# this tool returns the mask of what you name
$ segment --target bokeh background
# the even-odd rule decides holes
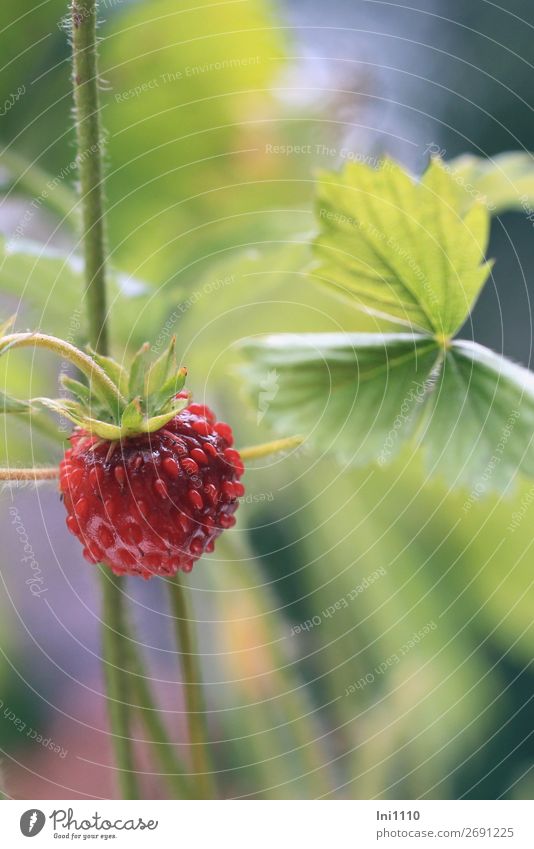
[[[348,310],[307,277],[315,170],[338,167],[352,158],[389,153],[420,174],[432,147],[448,159],[466,151],[488,156],[504,150],[534,150],[534,10],[529,0],[508,0],[505,7],[486,0],[414,0],[408,4],[378,0],[316,0],[200,2],[101,0],[102,119],[105,123],[113,347],[118,357],[148,338],[157,345],[173,331],[197,400],[207,400],[235,429],[238,446],[268,440],[261,404],[273,389],[270,375],[255,408],[243,399],[237,344],[243,336],[269,331],[387,330],[387,325]],[[250,465],[238,523],[189,576],[200,641],[214,755],[222,796],[254,798],[531,798],[534,791],[532,524],[533,482],[518,480],[514,496],[486,498],[463,511],[466,496],[427,476],[417,456],[403,456],[390,468],[344,469],[329,454],[305,448]],[[0,498],[0,787],[13,798],[110,798],[116,793],[100,665],[98,582],[66,526],[55,486],[4,488]],[[84,337],[78,239],[68,40],[65,0],[4,0],[0,9],[1,80],[0,129],[1,313],[17,313],[17,328],[37,327],[81,343]],[[495,218],[490,245],[495,271],[463,333],[528,366],[531,354],[534,234],[526,213]],[[124,581],[137,636],[169,727],[184,759],[188,757],[180,679],[162,581]],[[49,463],[61,457],[61,445],[21,418],[2,418],[1,464]],[[45,354],[17,353],[0,362],[1,389],[21,396],[55,393],[57,367]],[[163,785],[136,726],[137,752],[147,798],[164,796]],[[519,510],[519,527],[509,530]]]

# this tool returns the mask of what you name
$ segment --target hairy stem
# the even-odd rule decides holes
[[[73,61],[73,79],[77,141],[77,155],[82,207],[82,225],[85,268],[85,287],[89,325],[89,342],[98,351],[106,355],[108,346],[105,275],[105,245],[102,180],[102,142],[99,113],[96,42],[96,0],[73,0],[71,5]],[[119,582],[103,567],[101,577],[103,600],[103,631],[104,667],[108,691],[108,706],[111,729],[122,794],[126,798],[137,798],[139,794],[135,772],[130,728],[129,691],[125,629],[124,601]]]
[[[118,778],[123,797],[127,799],[139,799],[140,795],[135,768],[131,738],[130,715],[131,699],[128,677],[125,671],[128,665],[128,654],[125,636],[124,608],[122,602],[122,594],[118,579],[103,565],[102,571],[103,605],[102,615],[103,627],[102,637],[104,658],[104,671],[108,700],[108,709],[118,772]]]
[[[36,332],[27,333],[16,333],[3,336],[0,340],[0,355],[15,348],[32,347],[43,348],[51,351],[74,365],[87,376],[95,390],[112,406],[122,407],[127,403],[113,382],[93,358],[68,342],[53,336]]]
[[[87,304],[89,324],[89,335],[95,349],[106,352],[108,345],[106,294],[105,241],[104,222],[102,149],[103,143],[100,122],[96,40],[96,0],[72,0],[71,7],[73,62],[73,82],[77,139],[77,155],[82,203],[82,223],[84,238],[84,250]]]
[[[240,455],[243,460],[259,459],[277,453],[297,447],[305,441],[305,436],[296,435],[291,437],[283,438],[274,441],[240,449],[239,450]]]
[[[0,480],[51,480],[58,478],[59,474],[59,467],[36,467],[34,468],[0,468]]]
[[[197,785],[197,797],[201,799],[216,799],[216,792],[209,755],[206,717],[203,697],[200,665],[193,632],[193,625],[185,587],[181,584],[179,575],[168,584],[178,649],[182,670],[189,736],[192,753],[191,757]]]

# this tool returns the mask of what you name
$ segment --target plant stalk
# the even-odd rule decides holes
[[[90,343],[94,349],[103,354],[108,352],[105,263],[105,246],[103,194],[102,139],[100,124],[97,67],[96,34],[96,0],[72,0],[71,6],[74,98],[77,139],[77,160],[81,195],[83,244],[85,272],[85,289]],[[110,724],[122,795],[125,799],[140,798],[134,763],[130,724],[129,681],[126,669],[128,656],[125,632],[125,617],[123,595],[118,581],[106,568],[102,566],[101,581],[103,597],[103,641],[104,669],[107,687]]]
[[[259,459],[264,457],[300,446],[305,441],[305,436],[297,435],[265,443],[240,449],[239,450],[240,455],[243,460]]]
[[[38,481],[47,480],[52,480],[58,478],[59,474],[59,467],[36,467],[32,468],[0,468],[0,480],[10,481],[23,480],[34,480]]]
[[[150,737],[153,751],[162,771],[162,776],[167,780],[171,790],[173,799],[191,799],[191,794],[186,777],[186,771],[176,754],[175,747],[169,737],[166,728],[147,682],[146,672],[138,652],[130,647],[129,656],[129,670],[131,674],[131,683],[136,705],[140,712],[141,719]]]
[[[34,347],[47,349],[70,362],[86,375],[94,387],[110,404],[125,405],[126,402],[113,382],[108,376],[102,367],[91,357],[67,341],[49,335],[35,332],[9,334],[0,339],[0,355],[15,348]]]
[[[182,670],[189,737],[192,753],[191,758],[196,780],[198,799],[216,799],[217,797],[209,753],[206,716],[202,688],[201,673],[198,654],[193,633],[193,623],[187,597],[187,591],[178,574],[168,585],[179,656]]]
[[[82,206],[83,247],[84,251],[87,307],[91,344],[102,353],[106,353],[108,345],[106,293],[106,267],[104,217],[102,153],[103,143],[100,121],[96,40],[97,12],[96,0],[72,0],[71,7],[73,62],[73,83],[77,139],[77,157]]]
[[[119,784],[124,799],[141,799],[135,768],[131,733],[130,714],[130,687],[126,669],[128,665],[128,655],[125,638],[126,628],[124,618],[124,608],[119,580],[105,566],[101,566],[103,594],[103,608],[102,612],[103,630],[102,636],[104,660],[104,671],[108,700],[108,709],[115,753]]]

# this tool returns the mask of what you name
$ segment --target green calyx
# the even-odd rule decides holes
[[[41,403],[68,418],[76,424],[105,440],[121,440],[159,430],[180,412],[188,404],[188,398],[175,398],[184,386],[187,372],[184,367],[178,369],[175,354],[175,338],[157,360],[151,361],[149,344],[145,343],[133,358],[129,371],[113,359],[89,350],[89,355],[106,374],[117,389],[117,396],[111,399],[87,385],[64,375],[59,378],[63,386],[74,398],[56,400],[40,399]]]
[[[0,356],[16,347],[40,347],[51,350],[77,367],[86,378],[86,383],[62,374],[59,381],[71,396],[57,399],[43,398],[32,399],[30,405],[41,405],[68,419],[78,426],[103,440],[112,441],[125,439],[156,431],[163,427],[189,403],[189,396],[176,398],[183,388],[187,373],[186,367],[177,368],[174,336],[165,351],[154,361],[150,356],[150,346],[146,342],[133,358],[129,370],[110,357],[103,356],[90,349],[85,353],[64,340],[38,333],[15,333],[4,335],[11,326],[11,321],[0,326]],[[25,404],[9,398],[9,409]]]

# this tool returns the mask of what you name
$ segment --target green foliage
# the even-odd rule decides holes
[[[473,198],[477,198],[486,205],[493,214],[509,211],[524,211],[531,215],[534,204],[534,158],[531,153],[516,151],[498,154],[489,159],[468,154],[462,155],[445,163],[459,186],[463,189],[464,205],[467,209],[471,204]]]
[[[430,469],[453,483],[475,488],[477,495],[492,488],[507,490],[518,471],[533,478],[534,378],[530,372],[473,343],[449,341],[468,316],[490,268],[483,260],[488,234],[488,213],[481,203],[472,199],[469,208],[462,206],[462,193],[449,169],[434,159],[419,183],[387,159],[377,168],[351,164],[339,175],[323,174],[318,185],[318,215],[320,232],[315,241],[315,276],[350,298],[352,304],[425,329],[427,335],[355,334],[283,335],[250,339],[243,346],[248,365],[245,370],[262,414],[280,430],[305,433],[321,451],[332,449],[347,463],[389,462],[412,436],[424,450]]]
[[[333,450],[345,462],[364,464],[374,461],[388,446],[391,432],[398,420],[389,456],[394,456],[407,438],[412,436],[421,419],[428,390],[425,384],[440,358],[440,347],[433,339],[424,336],[365,334],[282,334],[246,341],[244,351],[248,363],[244,373],[253,386],[259,386],[256,408],[283,433],[305,433],[321,452]]]
[[[462,326],[491,268],[483,259],[488,240],[489,218],[487,211],[481,204],[472,204],[468,212],[460,213],[460,193],[456,183],[439,160],[433,159],[423,178],[418,183],[392,160],[385,159],[377,169],[361,164],[349,164],[340,174],[325,172],[319,175],[317,213],[320,231],[315,241],[316,277],[350,300],[354,305],[399,321],[415,330],[421,329],[444,336],[452,335]]]
[[[532,484],[523,485],[514,499],[478,498],[487,470],[503,489],[520,456],[529,464],[530,375],[461,342],[444,351],[428,326],[429,342],[391,339],[392,357],[379,338],[347,351],[347,332],[391,328],[329,296],[332,286],[311,287],[304,271],[310,259],[306,237],[293,234],[308,231],[309,160],[266,156],[265,142],[285,141],[284,113],[268,91],[283,63],[275,23],[259,2],[204,6],[159,2],[102,5],[104,78],[110,82],[103,119],[111,131],[107,150],[111,261],[156,284],[149,296],[114,283],[110,296],[115,354],[157,336],[169,315],[195,382],[238,430],[238,446],[262,441],[262,426],[290,414],[288,384],[311,399],[286,426],[320,436],[317,454],[334,447],[345,458],[365,461],[376,426],[392,459],[406,442],[422,443],[431,467],[466,483],[473,493],[447,491],[421,475],[419,462],[402,455],[390,467],[358,470],[304,455],[247,470],[247,496],[240,510],[240,525],[265,525],[270,545],[281,534],[279,574],[250,551],[219,549],[190,578],[200,597],[198,617],[215,623],[212,635],[223,650],[204,661],[220,732],[216,755],[229,794],[312,799],[324,794],[390,798],[448,797],[455,776],[472,754],[478,764],[494,730],[515,719],[493,658],[495,650],[528,665],[532,654],[531,520]],[[54,24],[66,11],[64,0],[40,6],[8,0],[2,5],[6,93],[25,82],[27,91],[2,120],[3,142],[16,138],[16,150],[41,164],[61,186],[72,185],[71,102],[65,35]],[[8,256],[0,284],[12,310],[20,299],[19,323],[83,340],[81,280],[62,254],[43,253],[39,245],[24,259]],[[339,263],[334,245],[320,260],[336,267],[331,283],[354,303],[418,327],[423,299],[409,294],[417,266],[399,258],[381,293],[380,280],[355,279],[345,259],[365,256],[344,242]],[[458,192],[453,208],[464,218],[474,202],[462,175],[498,210],[523,208],[522,194],[532,199],[530,156],[512,154],[491,160],[464,158],[446,163]],[[306,343],[295,343],[286,369],[281,350],[254,353],[250,369],[256,408],[248,422],[232,393],[221,390],[231,348],[242,335],[274,331],[346,331],[333,348],[316,343],[322,356],[315,361]],[[4,390],[22,397],[45,391],[51,382],[41,358],[23,352],[10,362]],[[290,637],[290,625],[317,614],[382,566],[387,574],[313,632]],[[439,628],[362,692],[345,697],[345,687],[395,654],[414,631],[432,619]],[[225,57],[261,56],[259,64],[187,75],[119,101],[117,96],[162,75],[216,62]],[[5,417],[7,460],[28,461],[28,415]],[[279,392],[257,425],[260,385],[270,373],[266,357],[278,358]],[[478,276],[456,256],[462,276],[454,313],[465,315],[477,293]],[[419,399],[434,358],[443,360],[438,382]],[[498,464],[490,465],[515,409],[520,410]],[[27,179],[16,188],[30,201],[41,191]],[[213,286],[221,256],[228,283]],[[143,395],[144,367],[130,396]],[[307,607],[296,619],[288,597]],[[314,397],[306,378],[313,371],[319,380]],[[307,130],[300,119],[293,122],[301,141]],[[57,186],[48,205],[61,210]],[[245,536],[237,532],[222,539],[224,546]],[[15,633],[8,608],[4,606],[6,625]],[[49,447],[36,459],[51,463]],[[216,596],[216,610],[203,604]],[[406,361],[396,356],[408,345]],[[66,568],[77,568],[69,553]]]
[[[21,413],[30,412],[31,406],[29,403],[22,401],[0,392],[0,413]]]
[[[272,119],[274,103],[270,90],[283,61],[283,48],[279,32],[266,5],[258,0],[246,0],[237,4],[190,3],[183,0],[157,0],[148,4],[132,5],[110,28],[101,49],[102,73],[110,87],[104,97],[106,124],[109,134],[108,154],[114,164],[107,181],[107,192],[115,213],[110,217],[111,239],[118,247],[124,264],[151,279],[159,280],[186,272],[188,263],[199,255],[226,245],[236,227],[255,233],[254,213],[268,199],[277,208],[286,188],[275,179],[288,166],[279,159],[270,162],[260,155],[266,141],[279,141],[280,129]]]
[[[61,384],[75,397],[60,399],[39,398],[34,400],[102,439],[113,440],[154,432],[162,427],[179,413],[188,404],[188,396],[176,398],[177,392],[183,388],[187,372],[185,368],[178,369],[175,351],[175,338],[173,337],[162,355],[150,364],[148,357],[148,346],[144,344],[133,360],[133,379],[125,368],[110,357],[103,356],[89,349],[92,368],[96,364],[108,383],[97,382],[89,367],[89,386],[62,375]],[[142,393],[136,392],[141,385]],[[131,386],[135,394],[129,392]]]
[[[244,372],[251,385],[256,387],[255,408],[281,433],[304,433],[320,452],[334,451],[342,461],[356,465],[391,462],[409,440],[423,448],[429,470],[447,479],[448,483],[473,487],[476,497],[490,489],[507,489],[518,472],[534,478],[534,375],[475,343],[455,341],[444,351],[432,337],[403,334],[281,334],[247,340],[242,347],[247,361]]]
[[[83,337],[83,260],[76,254],[50,248],[36,242],[17,238],[7,240],[0,236],[0,289],[4,294],[16,297],[19,304],[27,307],[29,315],[33,317],[43,331],[69,338],[73,342]],[[124,322],[136,312],[147,297],[148,291],[146,284],[121,272],[112,270],[109,276],[109,297],[112,323],[116,315],[118,324]]]
[[[452,484],[461,484],[472,488],[476,497],[490,489],[507,490],[518,473],[534,478],[534,374],[477,344],[465,341],[455,341],[446,353],[441,376],[428,400],[428,423],[424,436],[424,444],[430,468],[435,472],[439,472]]]

